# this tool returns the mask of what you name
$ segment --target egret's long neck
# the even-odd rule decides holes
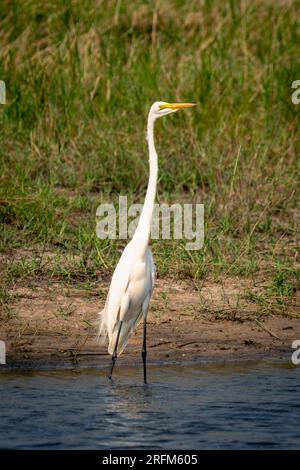
[[[147,137],[149,152],[149,167],[150,171],[146,196],[143,208],[137,228],[134,237],[142,238],[145,243],[148,244],[150,235],[152,218],[153,211],[156,193],[157,180],[158,172],[158,162],[157,155],[154,143],[154,120],[151,114],[148,118],[147,129]]]

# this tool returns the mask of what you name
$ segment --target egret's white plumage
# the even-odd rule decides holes
[[[113,357],[111,372],[116,358],[122,353],[132,332],[140,319],[144,318],[144,341],[143,346],[144,378],[146,382],[146,367],[145,363],[146,349],[146,318],[151,297],[154,286],[155,268],[152,253],[149,246],[150,231],[156,191],[158,168],[157,155],[154,143],[154,124],[157,118],[194,105],[189,103],[173,103],[157,102],[152,105],[148,117],[147,136],[149,151],[149,162],[150,172],[145,202],[136,231],[132,239],[125,248],[115,269],[104,308],[100,314],[99,337],[102,341],[108,339],[108,351]]]
[[[118,356],[122,353],[128,341],[130,335],[137,323],[142,317],[142,315],[147,315],[150,300],[154,285],[155,271],[155,267],[151,251],[148,246],[144,255],[139,252],[137,240],[133,238],[125,248],[114,272],[111,283],[105,306],[101,313],[100,336],[103,338],[108,337],[108,350],[109,354],[113,355],[119,327],[119,321],[123,322],[116,352]]]

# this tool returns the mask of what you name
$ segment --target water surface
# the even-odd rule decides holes
[[[9,371],[0,373],[0,395],[1,399],[0,420],[0,447],[16,449],[131,449],[287,449],[300,447],[300,403],[299,398],[300,368],[281,363],[247,363],[219,365],[155,366],[149,367],[149,376],[151,383],[145,386],[142,382],[142,369],[117,367],[114,383],[107,382],[106,371],[93,369],[72,371]]]

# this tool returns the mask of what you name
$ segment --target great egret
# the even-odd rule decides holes
[[[98,337],[105,341],[108,336],[108,352],[112,357],[109,379],[111,379],[116,358],[122,353],[134,328],[142,317],[144,321],[142,353],[144,380],[145,384],[147,379],[146,372],[146,323],[149,304],[154,286],[155,268],[152,253],[149,246],[150,231],[156,192],[158,169],[157,155],[154,143],[154,126],[156,119],[184,108],[189,108],[196,105],[191,103],[177,103],[155,102],[150,109],[147,125],[147,137],[149,152],[149,162],[150,172],[145,201],[138,225],[131,241],[127,244],[115,269],[104,308],[100,314],[100,323]]]

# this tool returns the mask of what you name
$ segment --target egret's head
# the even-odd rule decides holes
[[[181,109],[189,108],[197,105],[193,103],[168,103],[160,101],[159,102],[155,102],[152,106],[150,110],[150,115],[151,113],[154,118],[156,118],[167,115],[168,114],[176,112]]]

